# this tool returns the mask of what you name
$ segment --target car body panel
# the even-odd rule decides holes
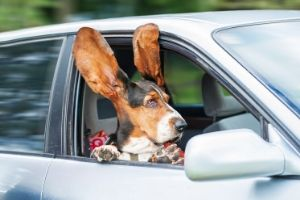
[[[300,186],[300,181],[291,179],[263,177],[259,178],[238,179],[228,180],[192,182],[185,175],[183,170],[179,169],[165,168],[149,166],[131,166],[79,161],[60,159],[55,159],[49,170],[43,193],[43,199],[49,200],[56,199],[70,199],[74,200],[91,199],[143,199],[147,199],[151,200],[156,199],[213,199],[269,199],[271,194],[273,200],[286,199],[296,200],[300,198],[300,193],[296,194],[290,191],[296,191]]]
[[[0,153],[0,199],[11,200],[20,199],[37,200],[41,198],[43,189],[43,185],[46,178],[47,171],[52,159],[49,155],[42,156],[34,155],[17,155],[10,153]]]

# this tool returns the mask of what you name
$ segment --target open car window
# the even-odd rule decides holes
[[[187,58],[171,50],[163,49],[161,56],[161,60],[163,64],[163,69],[169,94],[173,102],[172,106],[182,115],[187,122],[189,126],[184,132],[182,139],[177,143],[183,151],[189,139],[196,135],[203,134],[208,134],[211,132],[242,128],[249,128],[260,134],[260,128],[259,121],[242,106],[233,96],[210,75],[204,71],[201,67],[196,65]],[[84,83],[82,90],[83,99],[82,106],[80,136],[80,155],[89,157],[91,150],[97,145],[103,145],[108,135],[114,134],[118,126],[117,114],[112,104],[108,99],[96,94]],[[113,49],[116,57],[120,66],[128,75],[131,80],[138,80],[140,77],[135,68],[133,62],[132,48],[118,47]],[[99,137],[93,137],[98,134]]]

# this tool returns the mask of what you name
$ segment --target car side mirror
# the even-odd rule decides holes
[[[282,174],[284,170],[284,155],[280,148],[272,144],[265,141],[252,130],[244,129],[238,129],[236,130],[222,131],[205,134],[194,137],[188,142],[185,153],[185,171],[187,176],[192,180],[209,180],[231,178],[246,177],[269,176]]]

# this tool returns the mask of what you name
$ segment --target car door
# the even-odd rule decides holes
[[[24,40],[12,43],[4,43],[0,44],[0,112],[1,123],[0,124],[0,199],[40,199],[42,194],[42,190],[47,171],[53,156],[44,152],[46,126],[47,122],[49,106],[49,99],[54,73],[59,56],[63,40],[62,38],[51,38],[39,40],[33,39]]]
[[[74,94],[64,103],[68,103],[65,119],[68,126],[64,131],[64,137],[68,141],[62,144],[64,150],[61,155],[57,155],[49,168],[45,182],[42,198],[47,200],[58,199],[149,199],[251,199],[295,199],[300,198],[294,195],[300,185],[299,180],[294,180],[286,178],[270,177],[258,177],[250,178],[195,182],[188,179],[182,166],[176,166],[165,164],[159,164],[135,162],[131,161],[116,161],[99,163],[89,157],[88,135],[93,127],[88,128],[84,120],[86,107],[93,107],[88,111],[93,112],[90,116],[98,117],[97,122],[113,118],[113,114],[99,117],[101,112],[96,106],[100,103],[97,99],[93,102],[86,102],[85,96],[87,90],[82,79],[74,68],[73,63],[69,61],[70,83],[70,94]],[[200,60],[196,50],[193,50],[187,42],[184,47],[180,45],[176,45],[176,39],[172,38],[169,42],[166,36],[161,44],[163,49],[173,51],[189,59],[202,68],[204,64],[196,59]],[[130,48],[131,34],[124,38],[119,37],[109,40],[110,45],[115,45],[113,50]],[[129,54],[124,56],[126,61],[130,56]],[[121,60],[121,55],[116,57]],[[287,191],[294,192],[290,195]],[[110,34],[104,35],[109,38]],[[117,34],[113,34],[115,38]],[[124,64],[126,66],[131,63]],[[72,61],[71,54],[70,61]]]

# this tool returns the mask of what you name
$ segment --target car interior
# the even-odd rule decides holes
[[[260,123],[252,114],[248,112],[242,104],[232,96],[209,74],[183,56],[168,50],[162,50],[161,57],[163,69],[169,94],[171,97],[170,105],[176,109],[185,119],[188,123],[188,127],[184,132],[183,136],[178,143],[179,147],[184,150],[189,139],[196,135],[225,130],[244,128],[251,129],[260,135]],[[83,99],[81,131],[81,144],[80,155],[89,157],[90,153],[88,141],[89,136],[102,131],[109,135],[114,133],[117,129],[118,123],[115,110],[111,102],[107,99],[94,93],[85,83],[83,89]],[[133,54],[131,48],[114,48],[114,52],[120,66],[128,75],[133,80],[137,79],[136,70],[133,63]],[[190,67],[199,72],[199,76],[192,80],[188,75],[183,74],[185,70],[189,73],[196,74],[186,69]],[[190,87],[195,87],[192,92],[196,93],[194,99],[183,99],[188,95],[183,93]],[[176,85],[174,81],[178,80],[183,81]],[[184,69],[184,71],[175,71],[179,68]],[[183,66],[172,66],[177,63]],[[174,77],[168,77],[169,74],[174,74]],[[180,74],[181,78],[177,78],[178,74]],[[181,96],[178,93],[183,92]]]

